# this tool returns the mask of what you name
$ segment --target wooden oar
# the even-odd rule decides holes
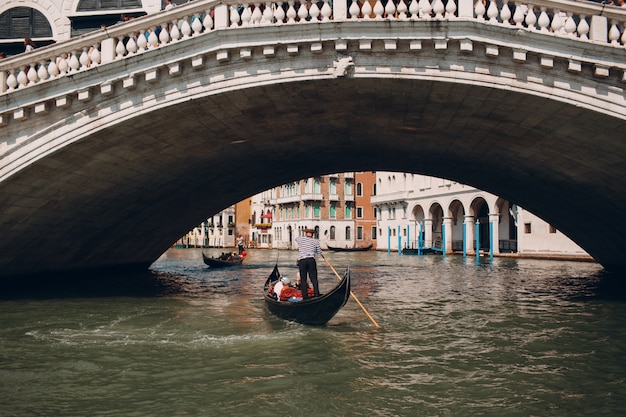
[[[350,294],[355,301],[361,308],[374,325],[377,328],[381,328],[378,324],[354,294],[351,290]],[[335,269],[326,258],[322,253],[322,258],[324,259],[336,276],[341,282],[341,278],[342,279]]]

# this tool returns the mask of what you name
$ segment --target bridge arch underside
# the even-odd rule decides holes
[[[607,268],[624,268],[625,237],[625,163],[624,120],[539,96],[482,86],[437,81],[373,78],[335,78],[259,86],[221,93],[160,108],[115,123],[37,160],[0,183],[1,228],[0,263],[3,276],[49,271],[120,266],[148,266],[181,235],[217,211],[255,193],[288,181],[319,174],[357,170],[387,170],[425,174],[451,179],[489,191],[534,212],[572,238]]]

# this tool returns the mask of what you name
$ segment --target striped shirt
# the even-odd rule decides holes
[[[295,240],[298,245],[298,259],[313,258],[317,254],[322,254],[321,248],[317,239],[311,237],[305,236],[298,236]]]

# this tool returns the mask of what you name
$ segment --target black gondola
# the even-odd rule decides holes
[[[243,257],[233,255],[231,259],[223,259],[212,257],[205,256],[204,251],[202,254],[204,263],[213,268],[219,268],[236,266],[241,265],[243,261]]]
[[[318,297],[311,298],[297,302],[284,301],[276,300],[270,293],[270,287],[280,279],[280,275],[277,264],[273,270],[264,285],[264,298],[267,306],[270,312],[280,318],[286,320],[308,325],[323,325],[333,318],[338,311],[346,304],[350,296],[350,270],[347,268],[340,282],[329,292]]]
[[[354,247],[350,248],[346,247],[345,248],[337,247],[333,247],[327,244],[328,249],[332,251],[339,252],[353,252],[364,251],[368,251],[373,247],[373,243],[368,246],[364,247]]]

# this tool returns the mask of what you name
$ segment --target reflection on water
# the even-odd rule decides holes
[[[621,361],[626,349],[626,332],[621,322],[626,311],[620,277],[608,277],[597,264],[503,259],[480,265],[460,257],[408,256],[375,252],[326,254],[337,271],[351,265],[354,293],[382,327],[376,330],[356,303],[350,301],[326,327],[310,327],[284,322],[266,312],[260,288],[276,262],[284,273],[295,275],[295,252],[253,250],[242,267],[212,270],[202,263],[200,250],[171,250],[154,264],[150,275],[106,277],[120,286],[113,292],[99,285],[84,285],[91,277],[84,277],[74,288],[40,293],[38,297],[6,296],[0,303],[0,379],[2,386],[1,416],[213,416],[301,416],[619,416],[626,398],[626,370]],[[322,289],[332,287],[337,279],[321,260]]]

